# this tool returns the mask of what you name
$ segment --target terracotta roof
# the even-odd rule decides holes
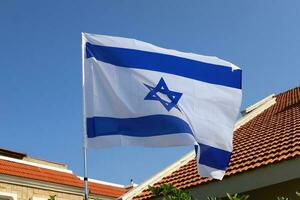
[[[234,131],[233,145],[234,145],[232,156],[227,170],[224,178],[254,169],[286,160],[291,159],[300,155],[300,87],[298,87],[275,96],[277,102],[258,115]],[[211,179],[201,177],[197,174],[196,161],[193,159],[186,164],[182,166],[177,170],[166,176],[153,185],[158,186],[165,183],[170,183],[179,188],[184,189],[193,187],[214,181]],[[147,190],[145,190],[133,198],[136,200],[142,200],[151,198],[151,193]]]
[[[80,188],[83,188],[83,181],[73,173],[63,172],[44,168],[11,161],[3,160],[0,159],[0,174],[9,175],[19,177],[52,183],[65,185],[72,186]],[[125,188],[102,184],[100,183],[89,182],[89,189],[91,194],[106,196],[113,197],[118,197],[127,192],[127,189]]]
[[[92,194],[96,194],[105,196],[116,197],[116,198],[122,195],[128,191],[128,189],[126,188],[122,188],[114,186],[101,184],[92,182],[89,182],[89,189]]]

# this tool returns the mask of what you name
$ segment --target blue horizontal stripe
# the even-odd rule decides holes
[[[112,64],[120,67],[124,67],[149,70],[172,74],[205,82],[220,85],[241,89],[241,77],[242,73],[241,70],[233,70],[229,67],[222,66],[198,61],[193,60],[176,56],[152,52],[143,51],[139,50],[122,48],[103,46],[94,45],[86,42],[86,57],[88,58],[93,57],[98,60],[104,62]]]
[[[230,160],[231,154],[231,152],[227,151],[217,148],[207,145],[199,143],[200,149],[200,158],[199,163],[216,169],[223,170],[225,171],[228,166]]]
[[[188,133],[192,134],[192,131],[187,123],[183,120],[177,117],[168,115],[149,115],[151,116],[146,116],[134,118],[121,118],[99,117],[87,118],[87,132],[88,138],[93,138],[98,136],[117,135],[122,135],[138,137],[145,137],[162,135],[180,133]]]

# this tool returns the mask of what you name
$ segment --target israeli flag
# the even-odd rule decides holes
[[[198,145],[198,168],[201,176],[222,179],[229,162],[232,149],[233,127],[240,108],[242,94],[241,87],[241,71],[237,66],[216,57],[211,57],[161,48],[148,43],[132,39],[82,33],[84,111],[85,127],[84,143],[85,147],[139,146],[152,147],[158,147],[188,145]]]

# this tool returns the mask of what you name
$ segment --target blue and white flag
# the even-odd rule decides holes
[[[242,96],[241,85],[241,70],[233,64],[218,58],[161,48],[148,43],[131,39],[83,33],[82,37],[83,67],[84,116],[85,122],[85,138],[84,143],[85,147],[139,146],[156,147],[187,145],[198,145],[198,170],[201,176],[222,179],[229,162],[232,149],[233,128],[239,111]]]

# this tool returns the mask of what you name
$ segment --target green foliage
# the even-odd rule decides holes
[[[148,186],[149,190],[151,191],[154,196],[162,196],[162,199],[165,200],[191,200],[193,199],[191,195],[189,193],[182,190],[178,189],[170,184],[163,184],[159,187],[156,187]]]
[[[249,195],[243,195],[241,196],[237,194],[231,195],[227,193],[227,196],[229,200],[247,200],[249,197]]]
[[[279,198],[278,196],[276,200],[289,200],[289,198],[280,196]]]
[[[148,186],[148,188],[152,193],[155,196],[161,196],[163,200],[193,200],[193,198],[189,193],[182,190],[178,189],[170,184],[163,184],[159,187],[156,187]],[[241,195],[237,194],[231,195],[227,193],[228,200],[245,200],[249,199],[249,195]],[[280,196],[275,200],[289,200],[289,198]],[[217,200],[220,198],[214,197],[207,197],[207,200]],[[300,196],[300,192],[296,192],[296,194],[299,198]]]
[[[207,200],[218,200],[217,197],[207,197]]]
[[[50,195],[48,199],[49,200],[56,200],[56,195]]]
[[[276,200],[290,200],[288,199],[290,198],[286,197],[279,196],[279,198],[278,196]],[[297,192],[296,190],[296,194],[300,199],[300,192]]]

